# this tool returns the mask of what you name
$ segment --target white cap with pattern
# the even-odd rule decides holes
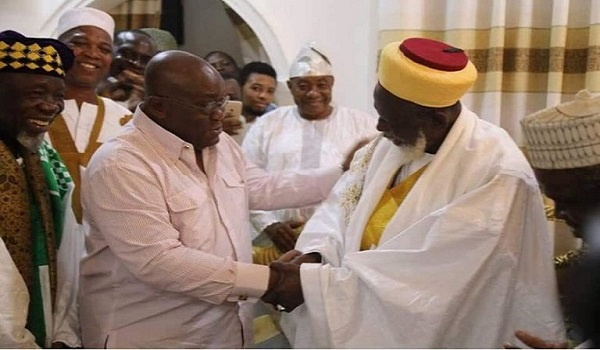
[[[592,96],[586,89],[577,93],[575,100],[536,112],[524,118],[521,123],[525,138],[527,151],[532,167],[540,169],[566,169],[586,167],[600,164],[600,96]]]
[[[304,46],[291,64],[289,78],[308,76],[332,76],[332,67],[328,58],[323,54],[321,50],[317,49],[314,42],[310,42]]]

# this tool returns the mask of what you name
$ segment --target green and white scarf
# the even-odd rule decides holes
[[[65,206],[72,180],[57,152],[44,142],[37,154],[22,150],[23,157],[22,166],[4,143],[0,141],[0,217],[0,237],[4,242],[15,264],[28,287],[30,298],[27,327],[35,337],[38,345],[50,347],[52,332],[52,312],[56,295],[56,257],[62,234]]]

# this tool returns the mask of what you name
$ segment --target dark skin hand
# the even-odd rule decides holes
[[[297,250],[293,249],[285,253],[280,256],[276,261],[284,263],[288,263],[295,259],[297,257],[301,256],[302,254],[303,253]]]
[[[291,262],[292,263],[298,265],[300,265],[304,263],[321,263],[322,259],[320,253],[314,252],[313,253],[309,253],[300,255],[294,258]]]
[[[277,222],[272,224],[268,226],[264,229],[265,234],[271,239],[276,247],[282,252],[286,252],[293,249],[295,245],[297,237],[295,230],[302,226],[304,222],[291,220],[284,222]]]
[[[300,278],[300,266],[292,263],[283,263],[276,261],[269,266],[272,274],[275,272],[278,276],[278,281],[274,287],[268,289],[261,299],[265,302],[273,305],[274,306],[280,305],[285,307],[285,312],[290,312],[300,305],[304,302]],[[271,287],[271,283],[269,283],[269,287]]]
[[[128,101],[128,109],[133,111],[142,100],[145,94],[143,76],[132,71],[128,70],[124,70],[116,76],[110,77],[99,89],[98,93],[103,96],[105,96],[117,101]]]
[[[304,254],[297,250],[290,250],[284,254],[275,261],[285,263],[292,263],[298,265],[305,263],[321,263],[322,259],[320,253],[315,252]]]
[[[300,305],[304,302],[300,277],[300,265],[303,263],[321,263],[321,255],[318,253],[310,253],[304,254],[297,250],[290,250],[270,265],[270,272],[268,289],[262,297],[263,301],[273,305],[276,309],[278,304],[285,308],[284,312],[290,312]]]
[[[567,348],[567,342],[562,343],[550,342],[545,341],[533,335],[523,331],[515,331],[515,336],[526,345],[532,348],[543,349],[563,349]],[[519,347],[509,343],[505,343],[504,346],[505,349],[518,349]]]

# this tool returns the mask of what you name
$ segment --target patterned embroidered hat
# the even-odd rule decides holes
[[[526,148],[532,167],[540,169],[568,169],[592,166],[600,164],[600,96],[593,96],[586,90],[582,90],[575,95],[575,100],[536,112],[524,118],[521,122],[526,142]]]
[[[8,30],[0,33],[0,73],[6,72],[17,73],[38,74],[64,78],[67,70],[70,69],[73,63],[73,51],[61,42],[57,40],[48,38],[32,38],[26,37],[15,31]]]
[[[311,42],[304,46],[291,64],[289,78],[308,76],[332,76],[332,67],[329,59],[320,50],[315,47],[315,43]]]
[[[381,53],[378,75],[379,83],[387,90],[398,97],[426,107],[445,107],[450,106],[457,102],[473,84],[477,77],[477,71],[466,55],[463,50],[435,40],[423,38],[410,38],[400,42],[394,42],[385,46]]]

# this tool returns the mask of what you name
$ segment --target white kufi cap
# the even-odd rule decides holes
[[[567,169],[594,166],[600,164],[600,96],[593,96],[585,89],[576,94],[575,100],[561,104],[557,106],[536,112],[524,118],[521,123],[526,141],[526,148],[532,167],[540,169]]]
[[[107,13],[90,7],[81,7],[79,8],[72,8],[63,13],[59,19],[56,34],[57,37],[74,28],[82,26],[94,26],[103,30],[108,33],[112,41],[115,25],[114,19]]]
[[[332,76],[332,68],[328,58],[319,50],[315,48],[315,43],[311,42],[302,48],[297,56],[291,64],[289,78],[308,76]]]

